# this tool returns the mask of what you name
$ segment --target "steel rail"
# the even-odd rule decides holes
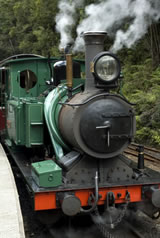
[[[156,152],[160,154],[160,150],[158,150],[158,149],[147,146],[144,146],[144,149],[151,151]],[[137,147],[138,147],[139,144],[132,142],[131,145]]]
[[[145,236],[144,236],[137,230],[136,229],[131,223],[125,220],[125,223],[131,232],[135,235],[137,236],[135,237],[141,238],[145,238]]]
[[[146,148],[144,145],[144,159],[150,161],[154,163],[158,163],[156,162],[160,163],[160,151],[149,147],[148,146],[146,150]],[[138,152],[137,150],[138,144],[132,144],[130,145],[129,145],[127,149],[124,152],[124,153],[129,154],[133,156],[138,158]],[[156,154],[153,154],[153,152],[155,153],[156,151]],[[147,153],[146,151],[147,149]],[[152,153],[149,153],[150,152]]]

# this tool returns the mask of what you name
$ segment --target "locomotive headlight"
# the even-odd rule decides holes
[[[96,79],[100,80],[101,81],[105,84],[109,84],[114,82],[119,78],[121,70],[120,63],[118,59],[114,54],[107,52],[102,52],[95,57],[93,61],[93,73]]]

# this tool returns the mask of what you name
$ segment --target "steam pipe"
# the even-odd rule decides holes
[[[98,189],[99,191],[98,184],[98,171],[96,171],[95,180],[95,199],[93,204],[91,208],[86,210],[81,207],[80,212],[85,213],[90,213],[94,211],[97,205],[99,198]]]
[[[85,87],[85,91],[88,91],[95,90],[94,77],[92,73],[91,72],[92,63],[93,59],[96,55],[104,50],[104,41],[107,35],[107,33],[105,32],[85,32],[83,35],[83,36],[85,43],[85,57],[86,67],[85,65],[86,71],[86,78]]]

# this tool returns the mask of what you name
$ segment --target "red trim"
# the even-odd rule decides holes
[[[50,192],[52,193],[41,193],[35,194],[35,201],[34,199],[35,205],[35,211],[42,210],[55,209],[57,208],[56,203],[56,193],[54,192]]]
[[[138,202],[142,201],[142,186],[140,185],[136,186],[133,186],[113,188],[100,188],[99,191],[99,195],[101,195],[101,197],[99,200],[98,205],[101,205],[105,203],[107,193],[111,191],[114,193],[115,197],[115,203],[122,203],[126,202],[125,198],[127,190],[130,194],[130,202]],[[43,193],[39,193],[35,194],[35,209],[36,211],[41,210],[56,209],[58,208],[56,204],[56,192],[47,192]],[[75,192],[75,196],[76,196],[80,199],[82,207],[83,206],[87,206],[88,204],[88,199],[91,193],[95,192],[94,191],[93,189],[88,189],[90,190],[76,190]],[[119,198],[118,194],[122,194],[121,195]]]
[[[5,109],[0,108],[0,131],[5,129]]]

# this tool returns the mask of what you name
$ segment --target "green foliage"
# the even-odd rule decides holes
[[[156,146],[160,146],[160,67],[154,70],[152,66],[152,60],[148,58],[145,61],[138,64],[132,64],[132,57],[129,52],[129,59],[123,67],[124,79],[122,92],[128,97],[128,99],[132,102],[136,104],[135,107],[137,126],[136,137],[136,141],[140,143],[144,143]]]
[[[34,53],[41,54],[45,56],[51,55],[57,55],[58,53],[57,47],[58,43],[58,35],[55,29],[55,17],[57,13],[57,4],[58,0],[53,1],[47,0],[46,1],[38,0],[33,1],[31,0],[0,0],[1,7],[0,10],[0,41],[1,59],[13,54],[22,53]]]

